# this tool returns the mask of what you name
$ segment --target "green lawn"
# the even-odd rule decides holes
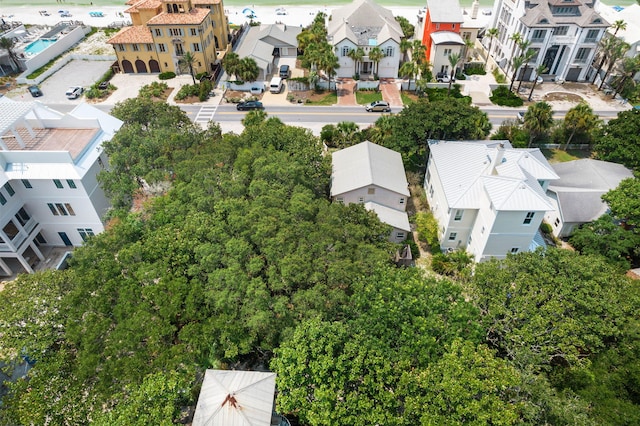
[[[375,101],[383,100],[381,93],[376,91],[355,91],[356,98],[356,102],[361,105],[365,105]]]
[[[558,163],[570,161],[579,159],[584,158],[590,158],[592,152],[588,150],[570,150],[566,151],[559,149],[549,149],[541,148],[541,150],[544,155],[550,163]]]
[[[337,104],[338,100],[337,99],[337,94],[335,91],[331,91],[333,92],[328,93],[322,98],[321,99],[309,102],[306,104],[313,105],[323,105],[321,106],[332,105]]]

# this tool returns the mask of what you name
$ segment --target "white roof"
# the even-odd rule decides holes
[[[201,426],[270,426],[272,414],[275,389],[275,380],[276,374],[271,372],[237,371],[216,370],[208,369],[205,374],[192,425]]]
[[[436,23],[463,23],[463,14],[458,0],[427,0],[427,6],[429,13],[431,22]]]
[[[331,196],[342,194],[353,190],[371,185],[375,185],[409,197],[408,184],[401,156],[399,153],[371,142],[366,141],[333,153],[332,158],[332,177]]]
[[[488,197],[498,211],[542,211],[553,210],[553,206],[537,180],[552,180],[558,177],[538,149],[513,149],[507,141],[502,151],[502,160],[492,168],[493,163],[501,149],[497,143],[487,143],[452,141],[430,141],[430,156],[444,188],[444,194],[450,208],[479,208],[482,199]]]
[[[457,44],[464,45],[464,42],[459,34],[453,32],[447,31],[438,31],[430,34],[432,40],[434,44],[438,45],[443,44]]]
[[[18,102],[6,97],[2,97],[0,100],[0,135],[4,134],[18,121],[25,118],[26,115],[36,106],[36,102]]]
[[[404,34],[399,24],[395,19],[391,11],[379,5],[372,0],[357,0],[333,11],[327,26],[327,30],[330,42],[335,44],[345,39],[349,39],[358,46],[370,46],[379,45],[390,39],[394,40],[399,43]]]
[[[599,2],[599,6],[598,11],[608,22],[612,23],[618,20],[623,20],[627,25],[626,29],[620,29],[615,35],[631,45],[640,42],[640,5],[634,4],[625,7],[621,10],[617,11],[611,7]],[[612,27],[608,30],[612,35],[615,30]]]
[[[388,224],[394,228],[408,232],[410,231],[410,226],[408,218],[408,214],[404,211],[397,210],[371,201],[364,204],[366,210],[375,212],[382,223]]]

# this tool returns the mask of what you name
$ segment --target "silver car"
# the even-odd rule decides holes
[[[368,104],[365,107],[365,108],[367,112],[391,112],[391,109],[389,105],[386,101],[375,101]]]

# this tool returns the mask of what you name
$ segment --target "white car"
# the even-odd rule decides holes
[[[73,87],[69,87],[65,94],[68,99],[76,99],[82,95],[84,91],[83,87],[79,86],[71,86]]]

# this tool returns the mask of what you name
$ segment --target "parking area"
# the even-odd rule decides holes
[[[102,61],[72,60],[46,80],[40,86],[44,96],[37,98],[41,102],[48,104],[72,104],[80,102],[82,98],[71,100],[67,99],[65,95],[66,90],[71,86],[81,86],[87,89],[107,72],[113,61]],[[30,96],[26,92],[25,97]]]

